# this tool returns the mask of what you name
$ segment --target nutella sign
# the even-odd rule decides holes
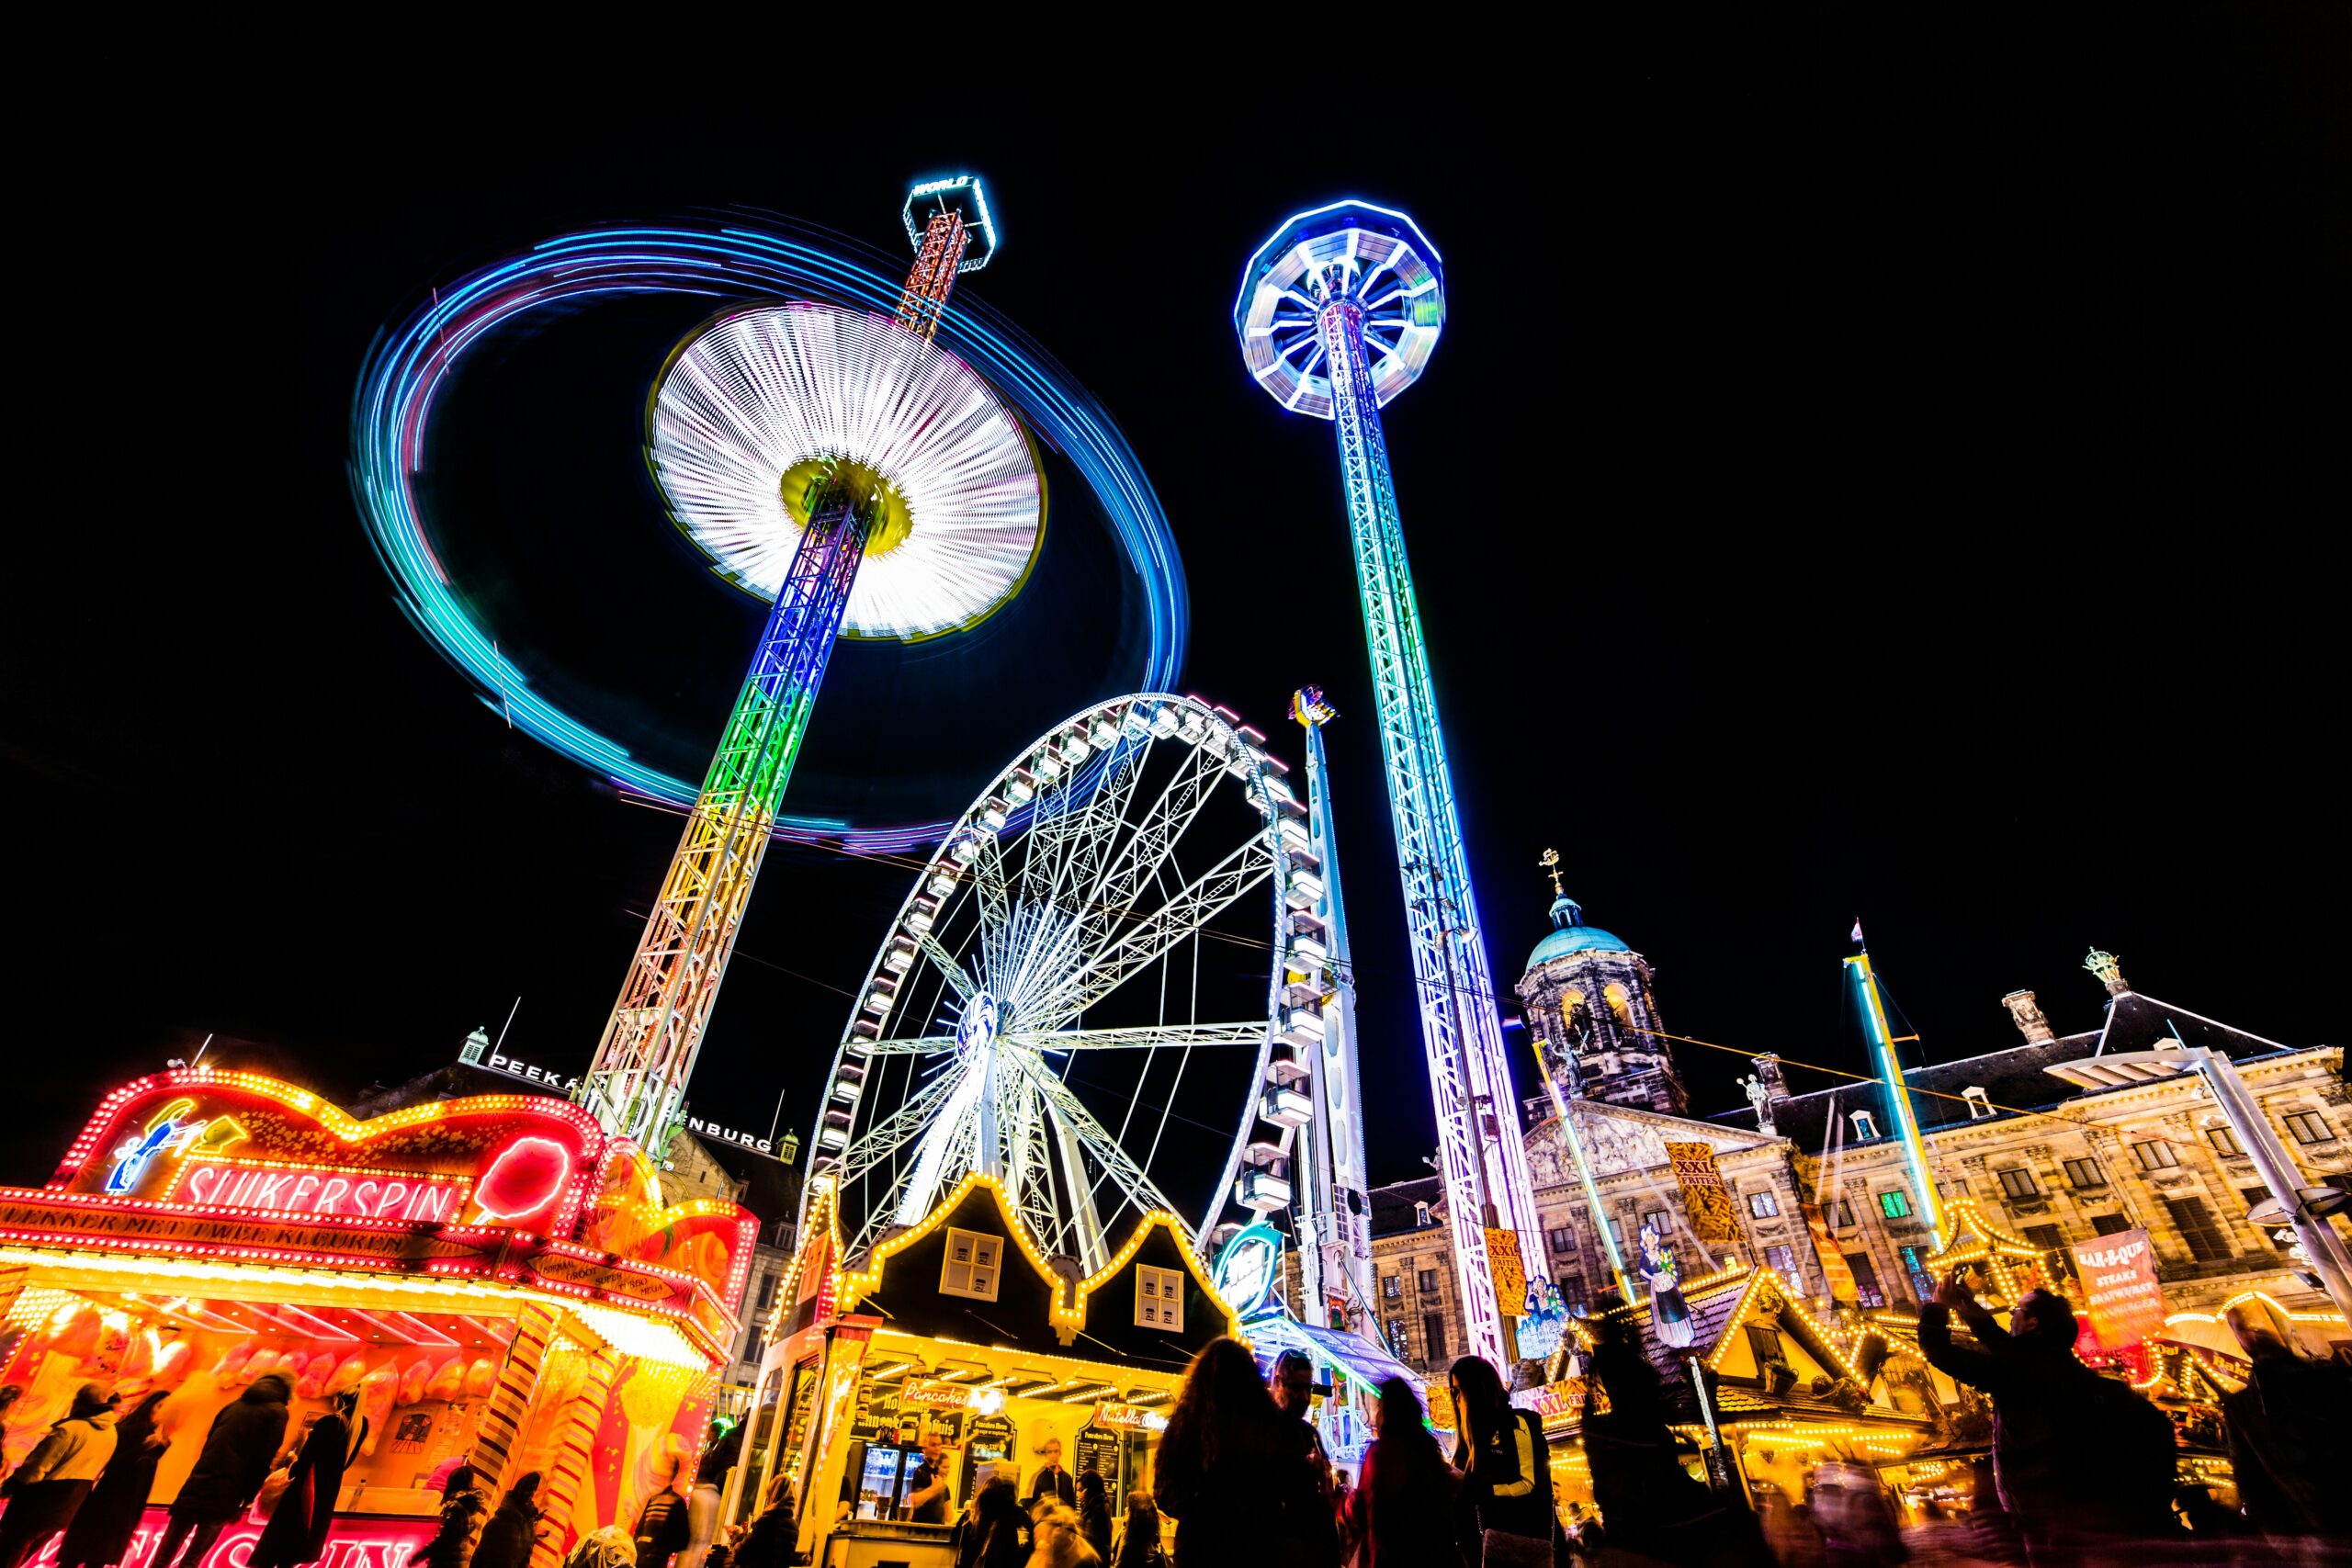
[[[199,1158],[185,1161],[170,1199],[208,1208],[247,1209],[279,1213],[401,1220],[420,1223],[455,1223],[472,1183],[469,1177]]]

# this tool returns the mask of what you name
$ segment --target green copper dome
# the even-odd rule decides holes
[[[1547,961],[1583,953],[1632,953],[1630,946],[1611,932],[1582,923],[1580,904],[1563,894],[1552,905],[1550,914],[1555,929],[1539,942],[1529,958],[1527,968],[1534,969]]]

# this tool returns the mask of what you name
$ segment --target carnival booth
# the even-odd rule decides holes
[[[1854,1344],[1814,1314],[1780,1275],[1770,1269],[1737,1267],[1684,1283],[1675,1336],[1688,1344],[1667,1344],[1647,1299],[1601,1314],[1627,1322],[1658,1375],[1672,1428],[1689,1446],[1685,1465],[1696,1478],[1743,1488],[1761,1505],[1775,1492],[1793,1505],[1825,1464],[1896,1467],[1931,1434],[1933,1424],[1924,1411],[1904,1408],[1886,1380],[1884,1341]],[[1596,1341],[1590,1324],[1579,1320],[1550,1367],[1555,1378],[1526,1399],[1544,1421],[1558,1497],[1591,1507],[1594,1498],[1581,1437],[1588,1393],[1584,1358]]]
[[[811,1184],[800,1249],[783,1292],[748,1450],[747,1487],[786,1477],[800,1497],[801,1548],[819,1564],[949,1564],[951,1525],[917,1523],[904,1517],[923,1436],[936,1432],[945,1443],[950,1520],[995,1472],[1010,1475],[1025,1495],[1053,1442],[1073,1478],[1092,1470],[1104,1478],[1114,1517],[1124,1513],[1128,1490],[1149,1487],[1152,1459],[1187,1364],[1215,1337],[1238,1335],[1236,1319],[1194,1263],[1179,1224],[1166,1213],[1147,1215],[1091,1278],[1045,1255],[989,1177],[968,1177],[920,1224],[887,1239],[845,1269],[827,1178]]]
[[[582,1534],[610,1522],[628,1524],[677,1456],[698,1449],[731,1340],[756,1222],[737,1205],[703,1201],[663,1206],[650,1162],[567,1100],[503,1095],[426,1102],[361,1122],[300,1088],[253,1074],[190,1068],[141,1079],[109,1095],[43,1189],[0,1189],[0,1381],[23,1390],[6,1416],[6,1459],[19,1461],[87,1381],[113,1388],[124,1413],[159,1391],[158,1428],[171,1438],[128,1565],[142,1568],[215,1414],[267,1371],[292,1382],[288,1451],[337,1393],[356,1391],[368,1432],[344,1477],[326,1568],[396,1568],[434,1532],[441,1480],[461,1461],[498,1492],[534,1471],[548,1529],[533,1562],[547,1568]],[[225,1531],[201,1568],[232,1568],[261,1529],[251,1518]]]

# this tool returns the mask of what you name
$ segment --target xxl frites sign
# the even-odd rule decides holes
[[[2164,1326],[2166,1310],[2147,1233],[2135,1228],[2073,1245],[2070,1249],[2084,1292],[2087,1327],[2102,1350],[2116,1351],[2142,1343]]]

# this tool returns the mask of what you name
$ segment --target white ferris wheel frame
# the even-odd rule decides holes
[[[843,1213],[845,1248],[854,1258],[899,1226],[914,1224],[969,1169],[989,1170],[1047,1253],[1070,1255],[1090,1273],[1106,1262],[1108,1224],[1128,1207],[1179,1215],[1197,1253],[1227,1204],[1259,1128],[1255,1102],[1282,1027],[1290,919],[1297,893],[1286,870],[1305,814],[1259,731],[1197,697],[1143,693],[1083,708],[1037,738],[975,798],[915,879],[870,967],[838,1048],[811,1142],[811,1175],[830,1175],[846,1210],[852,1189],[887,1164],[896,1172],[896,1201]],[[1172,1202],[1146,1167],[1091,1111],[1047,1059],[1047,1053],[1255,1045],[1250,1090],[1216,1186],[1200,1207]],[[1264,1016],[1207,1024],[1162,1023],[1090,1030],[1074,1026],[1087,1010],[1200,935],[1203,926],[1266,882],[1272,884]],[[1179,841],[1220,786],[1238,789],[1261,825],[1207,870],[1145,902]],[[876,1071],[899,1056],[932,1056],[944,1063],[886,1115],[860,1117],[861,1103]],[[922,968],[936,970],[942,987],[929,1012],[954,992],[962,1008],[952,1034],[892,1031]],[[976,927],[963,954],[947,952],[933,930],[967,899],[978,900]],[[1136,811],[1148,753],[1162,744],[1185,749],[1153,798]],[[1030,836],[1009,884],[1000,840],[1008,831]],[[1117,1200],[1106,1207],[1094,1200],[1107,1184]]]

